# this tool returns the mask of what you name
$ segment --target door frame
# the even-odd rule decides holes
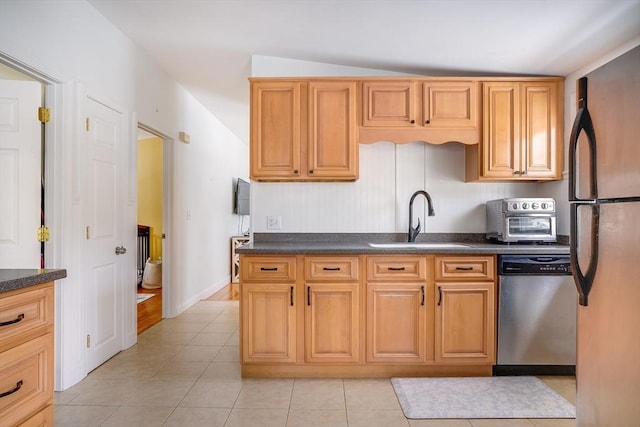
[[[173,267],[172,244],[173,240],[172,213],[171,207],[173,204],[173,187],[171,184],[173,181],[175,140],[162,132],[142,122],[134,121],[138,126],[133,130],[141,129],[161,139],[162,139],[163,162],[162,187],[163,198],[162,205],[162,219],[163,233],[166,237],[162,240],[162,269],[163,273],[162,278],[162,318],[175,317],[176,313],[175,304],[175,290],[173,286]],[[137,144],[134,144],[133,157],[133,165],[137,165]],[[136,186],[136,195],[137,193],[137,166],[134,173],[131,178]],[[137,197],[136,199],[136,213],[137,211]]]

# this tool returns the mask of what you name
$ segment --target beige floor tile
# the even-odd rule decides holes
[[[141,334],[138,338],[138,342],[141,344],[153,343],[153,344],[176,345],[186,345],[197,336],[198,333],[194,332],[163,332],[159,330],[151,330]]]
[[[173,318],[174,321],[179,322],[203,322],[207,323],[212,322],[215,318],[219,316],[220,311],[209,310],[205,312],[199,312],[189,313],[185,312]]]
[[[126,405],[135,395],[135,389],[138,381],[115,381],[105,380],[103,381],[93,381],[80,388],[80,392],[75,398],[68,402],[68,405],[78,406],[99,405],[116,405],[114,406]]]
[[[209,361],[201,362],[173,360],[165,363],[152,378],[153,380],[186,381],[191,381],[195,382],[208,367],[210,363]]]
[[[162,344],[158,344],[153,341],[148,341],[146,342],[141,342],[122,352],[116,356],[117,360],[137,360],[147,362],[154,362],[172,359],[179,351],[182,346],[178,345]]]
[[[154,331],[160,331],[164,333],[181,332],[200,332],[208,326],[210,322],[187,322],[179,320],[173,319],[165,319],[156,325],[158,326],[154,328]]]
[[[465,419],[429,419],[427,420],[409,420],[409,425],[412,427],[472,427],[469,421]]]
[[[163,427],[185,427],[189,426],[223,427],[230,413],[230,409],[216,408],[176,408],[172,414],[169,417]]]
[[[160,368],[159,364],[146,361],[131,359],[117,359],[113,358],[90,373],[94,378],[98,378],[102,380],[146,380],[150,379],[157,374]]]
[[[286,427],[287,415],[287,409],[236,409],[232,409],[226,424],[225,427]]]
[[[240,343],[239,332],[240,331],[236,330],[227,341],[225,344],[228,345],[239,345]]]
[[[234,406],[234,408],[278,409],[288,409],[290,405],[294,379],[246,379]]]
[[[192,387],[196,381],[176,381],[151,380],[137,383],[135,387],[135,392],[133,396],[129,398],[125,405],[129,406],[177,406],[182,399]]]
[[[214,361],[222,348],[222,346],[180,346],[178,353],[171,359],[174,361],[209,362]]]
[[[216,361],[231,362],[239,362],[240,360],[239,350],[239,346],[231,345],[225,345],[221,350],[216,356],[215,359]]]
[[[344,384],[347,409],[395,409],[400,410],[401,408],[390,381],[386,379],[371,379],[359,380],[345,379]]]
[[[235,362],[223,362],[213,361],[209,366],[203,373],[199,379],[225,379],[230,380],[234,379],[241,380],[241,371],[239,363]]]
[[[576,382],[575,377],[571,376],[540,376],[539,378],[558,393],[574,405],[576,404]]]
[[[224,345],[229,339],[232,333],[206,333],[202,332],[195,335],[190,341],[189,339],[188,345],[215,345],[220,346]]]
[[[343,380],[339,379],[295,379],[294,384],[291,402],[291,409],[338,409],[343,410],[346,408],[344,391]]]
[[[533,424],[529,420],[525,419],[473,419],[469,421],[473,427],[533,427]]]
[[[233,407],[242,388],[243,382],[238,380],[233,381],[211,380],[205,380],[199,379],[180,402],[180,407],[206,407],[229,408]]]
[[[54,416],[54,422],[56,426],[63,427],[91,427],[100,425],[112,414],[117,411],[118,407],[116,406],[62,406],[55,409]]]
[[[320,410],[308,409],[291,409],[289,412],[286,427],[347,427],[346,409],[338,410],[324,409]]]
[[[530,419],[529,421],[536,427],[576,427],[576,419]]]
[[[409,427],[409,423],[400,409],[396,410],[383,410],[361,409],[348,409],[347,411],[348,427]]]
[[[215,321],[210,323],[200,332],[211,333],[226,333],[230,334],[236,331],[239,327],[238,322],[229,322],[219,321]]]
[[[122,406],[103,423],[100,427],[161,427],[168,417],[174,411],[174,407],[128,407]]]

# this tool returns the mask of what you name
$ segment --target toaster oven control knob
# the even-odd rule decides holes
[[[513,210],[518,210],[518,203],[513,203],[513,204],[512,206]]]
[[[541,206],[537,203],[536,202],[532,203],[531,207],[533,208],[531,209],[537,209]]]
[[[541,207],[544,211],[545,210],[549,208],[549,205],[545,202],[544,201],[541,205]]]
[[[529,204],[527,202],[523,202],[522,204],[522,208],[524,209],[528,209],[529,208]]]

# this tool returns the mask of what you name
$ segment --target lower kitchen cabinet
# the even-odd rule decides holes
[[[305,322],[304,340],[305,344],[305,362],[316,363],[354,363],[360,361],[360,306],[359,287],[358,283],[315,283],[306,285]]]
[[[296,310],[294,298],[294,284],[244,283],[241,286],[242,310],[242,362],[294,363],[296,359]]]
[[[426,283],[405,283],[367,283],[367,362],[416,363],[423,363],[428,359],[433,359],[427,353],[427,343],[433,343],[433,330],[427,331],[427,310],[431,313],[426,304]]]

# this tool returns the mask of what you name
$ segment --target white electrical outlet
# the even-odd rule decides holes
[[[281,230],[282,226],[282,217],[280,216],[267,216],[267,229],[270,230]]]

